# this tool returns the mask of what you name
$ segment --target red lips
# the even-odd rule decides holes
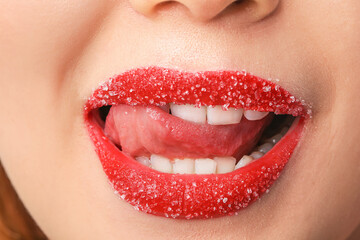
[[[271,184],[277,179],[300,139],[305,120],[306,110],[301,101],[276,84],[243,72],[225,71],[189,73],[163,68],[152,67],[128,71],[109,80],[96,90],[85,105],[85,120],[92,140],[105,172],[113,186],[121,198],[133,205],[136,209],[144,212],[166,217],[191,219],[196,218],[210,218],[234,214],[257,199],[270,188]],[[226,174],[196,175],[185,175],[161,173],[140,164],[119,150],[104,134],[103,130],[97,123],[94,109],[107,105],[129,104],[134,105],[163,105],[170,102],[179,104],[216,105],[223,105],[227,107],[243,108],[247,110],[267,111],[279,114],[288,114],[301,117],[277,145],[263,157],[242,168]]]

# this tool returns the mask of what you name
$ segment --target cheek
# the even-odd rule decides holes
[[[76,4],[71,4],[67,1],[17,1],[16,3],[3,0],[0,0],[0,27],[2,30],[0,33],[0,63],[3,67],[6,62],[8,75],[19,70],[14,68],[21,67],[22,77],[17,79],[23,79],[25,74],[35,76],[60,72],[69,65],[71,60],[77,54],[85,47],[91,36],[100,24],[100,20],[108,7],[107,1],[100,1],[90,0],[80,1]]]
[[[110,9],[107,1],[87,0],[79,1],[75,4],[70,1],[29,1],[25,0],[13,1],[0,0],[0,110],[0,157],[13,183],[27,204],[34,206],[39,204],[35,197],[43,195],[42,191],[49,192],[48,184],[41,184],[44,179],[55,182],[56,177],[50,175],[47,171],[59,171],[59,158],[68,156],[61,147],[64,143],[58,139],[65,139],[61,134],[69,130],[62,125],[72,125],[65,121],[66,117],[62,112],[64,106],[59,102],[70,102],[59,100],[65,73],[71,68],[76,56],[86,47],[91,37],[97,30],[106,11]],[[34,194],[34,183],[40,183],[39,192]],[[65,179],[62,184],[69,185]],[[55,155],[58,159],[52,159]]]
[[[322,64],[321,67],[327,71],[327,76],[316,80],[328,86],[333,85],[333,92],[327,91],[327,88],[320,88],[318,92],[324,92],[323,100],[324,106],[320,106],[318,115],[314,115],[314,129],[310,129],[313,135],[307,139],[312,139],[313,144],[309,143],[309,152],[304,169],[311,169],[308,175],[317,173],[312,182],[308,180],[308,184],[311,188],[317,201],[313,200],[312,204],[318,205],[323,211],[318,213],[324,219],[329,219],[328,225],[323,228],[336,229],[345,228],[344,232],[351,231],[360,220],[359,211],[360,192],[357,186],[360,179],[359,158],[360,154],[359,143],[360,130],[359,126],[360,120],[360,103],[358,99],[360,84],[360,70],[359,66],[360,58],[360,33],[359,29],[360,15],[360,2],[356,1],[333,1],[331,5],[322,0],[311,3],[316,11],[326,6],[321,12],[314,12],[307,17],[304,23],[311,32],[312,39],[309,43],[313,44],[318,49]],[[343,224],[339,225],[337,219],[342,219]],[[309,176],[302,179],[313,179]]]
[[[49,120],[49,109],[57,107],[59,95],[61,93],[64,76],[72,66],[71,64],[75,62],[75,58],[87,44],[101,23],[102,17],[110,7],[106,1],[86,0],[74,4],[67,1],[31,1],[21,0],[16,2],[0,0],[0,79],[0,108],[2,112],[0,116],[0,149],[3,159],[7,151],[11,152],[11,146],[16,146],[16,141],[21,139],[29,141],[24,147],[32,143],[31,138],[39,135],[34,135],[35,125],[42,129],[47,126],[42,124],[45,119]]]

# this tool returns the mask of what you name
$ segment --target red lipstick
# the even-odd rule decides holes
[[[84,110],[85,121],[92,140],[105,172],[113,187],[121,198],[131,204],[134,208],[143,212],[166,217],[191,219],[198,218],[210,218],[235,214],[256,200],[269,189],[273,182],[278,178],[300,139],[307,114],[304,104],[284,89],[274,83],[243,72],[232,71],[185,72],[164,68],[151,67],[135,69],[121,74],[108,80],[94,92],[85,105]],[[164,105],[168,103],[206,105],[222,105],[226,108],[231,107],[249,110],[263,111],[299,116],[285,136],[264,156],[244,167],[229,173],[200,175],[190,174],[176,174],[162,173],[142,165],[126,154],[121,151],[106,137],[102,128],[98,123],[95,109],[108,105],[128,104],[133,105]]]

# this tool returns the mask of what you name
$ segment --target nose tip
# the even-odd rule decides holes
[[[136,11],[145,16],[150,17],[156,15],[157,9],[161,6],[165,4],[178,4],[182,5],[190,12],[191,16],[197,20],[205,22],[209,21],[222,13],[227,9],[232,8],[246,8],[246,11],[239,11],[239,15],[240,14],[244,15],[239,19],[249,22],[254,22],[266,17],[268,15],[272,13],[277,6],[280,0],[178,0],[174,1],[162,0],[130,0],[131,5]]]

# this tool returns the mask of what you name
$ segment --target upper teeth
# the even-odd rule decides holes
[[[249,120],[259,120],[265,117],[268,113],[269,112],[261,112],[249,110],[248,110],[244,112],[244,116]]]
[[[205,107],[207,106],[198,107],[189,104],[181,105],[170,103],[171,114],[175,116],[183,119],[189,121],[202,124],[206,123],[213,125],[220,125],[235,124],[240,123],[243,115],[249,120],[259,120],[265,117],[269,112],[261,112],[248,110],[229,108],[228,110],[224,110],[221,105]]]
[[[243,109],[238,109],[230,108],[226,111],[222,110],[222,106],[216,106],[212,107],[211,106],[207,107],[207,119],[208,123],[214,125],[235,124],[240,122],[243,115]]]
[[[198,123],[206,123],[206,113],[207,109],[205,106],[197,107],[188,104],[184,105],[170,104],[171,114],[178,117],[188,121],[190,121]]]

